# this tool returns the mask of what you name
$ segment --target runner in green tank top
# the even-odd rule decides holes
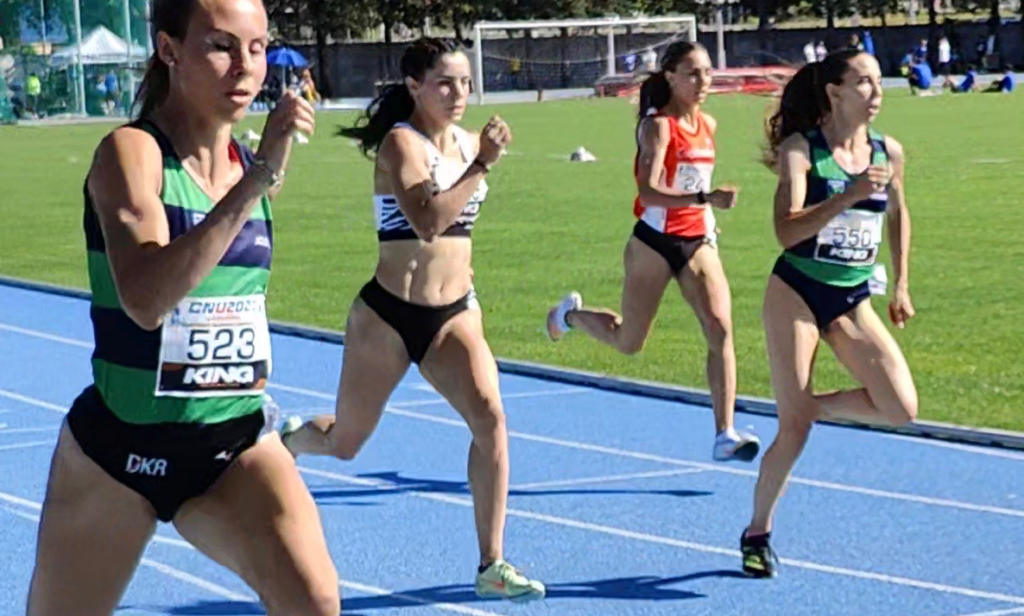
[[[784,249],[768,281],[763,316],[780,429],[763,457],[755,493],[753,517],[740,540],[745,573],[758,577],[776,576],[779,561],[770,543],[773,513],[791,470],[804,447],[814,421],[836,419],[872,423],[903,424],[916,418],[918,399],[910,370],[898,345],[870,304],[871,294],[885,294],[885,267],[876,261],[886,223],[896,283],[888,314],[899,329],[915,314],[908,290],[910,223],[903,190],[903,146],[869,128],[881,107],[881,76],[877,61],[869,54],[847,49],[799,69],[785,88],[778,113],[771,119],[767,161],[778,173],[774,220],[776,237]],[[841,363],[864,386],[860,389],[814,395],[811,373],[820,340],[827,342]]]
[[[95,345],[92,360],[94,381],[74,402],[58,439],[42,513],[35,566],[28,598],[28,615],[113,614],[159,521],[173,522],[180,534],[214,560],[232,569],[262,598],[269,614],[337,615],[340,611],[337,575],[326,546],[315,504],[274,427],[274,405],[262,395],[271,371],[270,339],[265,304],[273,244],[270,200],[278,193],[295,132],[314,133],[313,107],[293,94],[286,94],[266,123],[258,155],[231,137],[266,76],[267,15],[260,0],[155,0],[151,6],[156,48],[139,93],[139,119],[110,133],[98,147],[86,180],[84,219]]]

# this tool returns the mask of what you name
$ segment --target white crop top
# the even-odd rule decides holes
[[[412,131],[422,139],[427,151],[431,176],[441,191],[448,190],[462,177],[477,155],[473,138],[468,132],[457,126],[452,127],[454,136],[462,154],[462,161],[444,157],[433,143],[409,124],[404,122],[396,124],[394,128],[404,128]],[[396,196],[377,194],[374,198],[375,217],[379,242],[419,238],[401,210]],[[481,207],[486,198],[488,191],[486,180],[481,180],[477,189],[468,201],[453,224],[440,235],[444,236],[470,236]]]

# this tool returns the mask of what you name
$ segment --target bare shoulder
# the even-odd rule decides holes
[[[895,163],[901,163],[904,159],[904,150],[902,144],[891,136],[886,135],[884,139],[886,150],[891,160]]]
[[[713,135],[717,129],[717,120],[711,115],[706,112],[701,112],[705,123]]]
[[[389,131],[382,141],[377,153],[378,164],[385,169],[398,165],[416,152],[418,148],[422,149],[420,142],[421,138],[411,130],[399,127]]]
[[[810,152],[810,147],[807,139],[802,133],[794,133],[782,141],[779,146],[780,155],[784,155],[792,153],[802,153],[809,158]]]
[[[135,179],[144,181],[148,179],[159,180],[162,167],[162,154],[159,145],[154,137],[144,130],[130,126],[124,126],[116,129],[103,138],[95,150],[88,176],[88,186],[91,193],[104,193],[113,184],[119,184]]]
[[[642,119],[640,123],[640,136],[642,142],[650,144],[667,139],[671,129],[670,125],[669,118],[662,116],[655,116]]]

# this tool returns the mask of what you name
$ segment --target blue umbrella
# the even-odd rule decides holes
[[[285,47],[281,47],[271,50],[267,55],[267,61],[269,65],[285,67],[295,67],[302,68],[308,65],[307,60],[297,51],[291,48]]]

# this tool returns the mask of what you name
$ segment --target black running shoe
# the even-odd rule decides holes
[[[770,544],[770,533],[747,536],[745,530],[741,540],[741,547],[744,573],[752,577],[761,578],[772,578],[777,575],[778,563],[778,558]]]

